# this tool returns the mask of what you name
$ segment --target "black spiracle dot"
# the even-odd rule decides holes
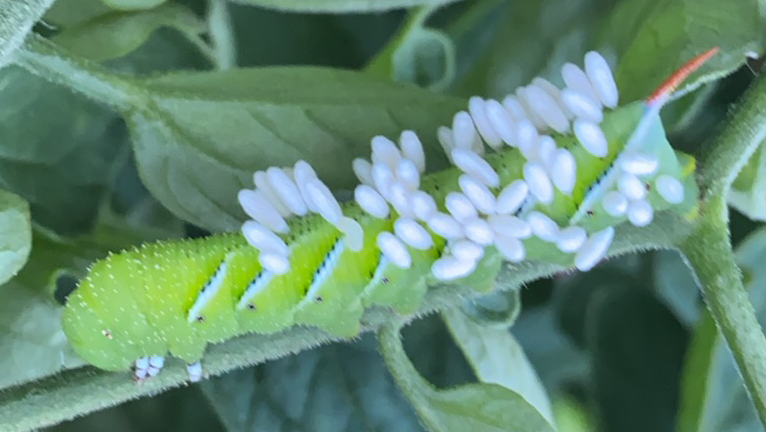
[[[196,317],[196,321],[200,323],[204,322],[204,317],[200,315]]]
[[[387,284],[389,282],[389,278],[387,276],[383,276],[381,280],[382,285],[383,284]]]
[[[247,309],[251,311],[255,311],[256,310],[256,306],[254,304],[250,303],[247,304]]]
[[[651,191],[651,187],[650,183],[646,182],[648,183],[645,183],[645,188],[647,192]]]
[[[315,298],[315,302],[318,303],[322,303],[324,300],[322,296],[318,296],[316,297]]]
[[[591,210],[587,210],[586,213],[588,217],[593,216],[594,212]]]

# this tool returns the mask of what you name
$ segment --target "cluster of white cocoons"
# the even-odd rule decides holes
[[[361,226],[354,220],[343,215],[339,203],[330,190],[317,176],[314,170],[307,162],[300,160],[291,168],[270,167],[265,171],[256,171],[253,176],[255,189],[244,189],[239,191],[238,198],[241,207],[251,219],[242,224],[242,233],[250,244],[259,250],[259,262],[264,269],[275,274],[283,274],[289,270],[289,248],[280,235],[289,232],[289,226],[285,219],[292,216],[304,216],[311,212],[318,214],[343,233],[345,246],[357,252],[362,249],[363,233]]]
[[[590,52],[585,55],[585,70],[569,62],[561,68],[565,89],[559,89],[545,79],[536,78],[501,101],[471,97],[467,110],[454,115],[452,128],[442,127],[436,132],[440,143],[455,165],[473,179],[461,178],[460,187],[494,232],[494,246],[510,262],[524,260],[524,248],[520,240],[533,236],[556,245],[561,252],[575,254],[575,266],[583,272],[591,268],[606,255],[615,231],[610,227],[588,236],[584,228],[574,225],[560,227],[544,213],[532,209],[535,203],[550,204],[556,191],[569,196],[574,188],[577,167],[572,152],[558,147],[549,133],[574,134],[582,148],[595,157],[605,157],[608,153],[607,140],[599,124],[603,119],[603,108],[616,108],[619,98],[618,90],[607,62],[599,53]],[[651,222],[654,210],[646,199],[646,179],[656,173],[659,163],[655,157],[633,151],[622,154],[611,177],[614,181],[601,184],[605,190],[614,189],[603,195],[602,204],[607,213],[616,217],[626,215],[629,221],[636,226],[644,226]],[[505,145],[518,148],[526,160],[523,169],[523,178],[512,182],[494,198],[486,187],[478,188],[475,183],[483,182],[485,186],[495,187],[497,175],[483,159],[484,144],[496,150]],[[677,204],[683,201],[683,186],[675,177],[660,174],[655,181],[656,190],[668,203]],[[441,267],[434,266],[434,275],[438,278],[449,279]],[[479,226],[474,219],[466,228]],[[460,268],[474,269],[465,262]],[[448,276],[461,277],[456,270]],[[468,254],[452,252],[458,258]],[[461,242],[459,251],[467,247]],[[496,206],[493,211],[491,204],[494,199]],[[480,244],[476,238],[468,238]]]
[[[468,201],[475,206],[471,213],[476,217],[463,227],[472,233],[483,232],[482,237],[468,236],[469,241],[482,246],[493,244],[506,260],[517,263],[525,258],[524,239],[534,236],[545,242],[552,243],[563,253],[575,253],[575,266],[582,271],[592,268],[606,253],[613,237],[613,229],[609,228],[588,236],[584,228],[574,225],[562,227],[543,213],[532,209],[536,203],[547,204],[552,202],[556,191],[569,196],[574,188],[577,172],[576,160],[566,148],[558,148],[550,133],[573,133],[584,149],[595,157],[605,157],[608,152],[607,140],[599,125],[603,118],[603,108],[616,108],[618,101],[618,91],[608,64],[599,53],[589,52],[585,57],[585,70],[571,63],[564,65],[562,75],[566,87],[561,90],[545,79],[535,78],[529,85],[521,87],[501,101],[476,97],[470,98],[467,111],[461,111],[454,116],[451,128],[442,127],[436,132],[440,143],[455,165],[465,173],[460,180],[462,195],[449,196],[455,203],[445,203],[448,209],[457,202]],[[524,178],[513,181],[495,196],[489,190],[498,186],[497,175],[483,158],[484,144],[497,151],[505,145],[517,148],[526,160],[522,170]],[[474,250],[464,242],[449,244],[452,255],[441,259],[462,262],[457,267],[472,271],[474,266],[464,263],[471,256],[464,250]],[[445,272],[445,266],[433,266],[434,277],[447,280],[463,276],[459,271]]]
[[[381,232],[375,241],[385,260],[400,268],[408,268],[413,264],[409,250],[426,250],[433,247],[432,233],[448,241],[444,253],[432,265],[431,272],[436,279],[448,281],[466,276],[474,270],[488,246],[494,246],[506,260],[516,263],[526,259],[524,240],[534,237],[554,245],[563,253],[574,254],[574,265],[581,271],[589,270],[604,257],[612,242],[614,229],[609,227],[589,235],[583,228],[574,224],[562,227],[535,207],[552,203],[556,192],[569,196],[574,189],[577,172],[576,160],[569,150],[558,147],[551,134],[573,134],[583,149],[595,157],[608,156],[608,142],[599,124],[604,118],[603,109],[617,107],[619,95],[608,62],[595,51],[585,55],[584,70],[569,62],[562,67],[565,88],[559,89],[545,79],[536,78],[501,101],[476,97],[469,98],[468,110],[455,113],[451,127],[439,127],[436,136],[449,158],[462,173],[458,181],[460,190],[448,193],[440,207],[430,194],[420,189],[420,180],[426,166],[423,146],[413,131],[402,132],[397,143],[383,136],[371,139],[371,160],[354,159],[352,167],[361,184],[354,190],[354,199],[361,209],[374,218],[387,218],[394,212],[393,232]],[[265,269],[278,274],[289,270],[288,247],[279,235],[289,230],[285,217],[315,212],[342,231],[346,245],[353,250],[361,250],[363,233],[358,223],[342,215],[340,205],[307,163],[300,161],[292,168],[271,168],[254,174],[255,190],[240,190],[239,201],[252,220],[243,225],[242,230],[248,241],[261,251],[259,259]],[[605,212],[616,217],[626,216],[633,225],[644,226],[652,221],[654,211],[646,198],[648,181],[653,179],[655,189],[662,198],[672,204],[683,202],[683,185],[670,175],[655,176],[660,164],[655,157],[626,149],[600,185],[606,192],[598,197]],[[525,159],[522,178],[514,180],[501,189],[499,175],[484,158],[485,146],[498,151],[505,145],[517,148]]]
[[[436,203],[431,195],[419,189],[421,175],[425,170],[425,157],[422,145],[416,134],[411,131],[403,131],[399,138],[399,145],[382,136],[375,136],[371,142],[372,151],[371,162],[360,158],[353,160],[353,169],[361,183],[354,191],[355,202],[366,212],[375,218],[387,218],[392,207],[398,216],[394,223],[394,232],[383,232],[378,235],[376,243],[386,260],[401,268],[409,268],[412,262],[410,254],[406,246],[419,250],[427,250],[433,246],[433,238],[423,225],[438,212]]]
[[[626,215],[630,223],[636,226],[641,227],[648,225],[653,220],[653,208],[646,198],[648,188],[651,184],[651,178],[657,172],[659,165],[658,161],[655,157],[628,150],[626,150],[619,158],[614,169],[614,189],[604,193],[601,203],[605,212],[614,217]],[[669,175],[661,174],[654,179],[654,187],[660,197],[671,204],[680,204],[684,199],[684,188],[679,180]]]

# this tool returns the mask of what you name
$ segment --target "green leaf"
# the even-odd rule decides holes
[[[733,207],[753,220],[766,221],[766,152],[763,142],[751,157],[735,179],[728,194],[728,203]]]
[[[288,65],[313,65],[330,66],[343,69],[358,69],[377,53],[399,26],[401,19],[401,13],[332,15],[324,14],[300,14],[252,7],[238,3],[229,3],[233,30],[237,40],[237,56],[238,64],[244,66]]]
[[[608,0],[598,2],[585,0],[550,0],[535,2],[500,2],[499,6],[490,1],[475,3],[476,10],[489,14],[481,24],[494,31],[484,35],[481,41],[488,41],[459,51],[458,64],[467,56],[476,58],[468,69],[462,71],[454,90],[465,96],[477,94],[487,97],[502,98],[520,85],[526,85],[538,74],[560,85],[560,66],[567,61],[582,63],[582,55],[592,47],[590,43],[597,30],[597,20],[602,18],[613,2]]]
[[[115,123],[118,119],[115,113],[108,111],[79,95],[74,94],[68,89],[42,80],[15,66],[6,68],[0,76],[0,99],[6,101],[0,108],[0,186],[19,195],[29,202],[35,222],[61,233],[71,234],[84,232],[92,228],[99,208],[111,180],[110,174],[115,164],[124,163],[124,155],[120,158],[120,148],[125,149],[126,143],[119,138],[123,133]]]
[[[551,426],[521,395],[497,384],[469,384],[445,390],[439,390],[423,379],[407,357],[401,343],[398,324],[386,324],[378,332],[380,350],[389,369],[403,394],[407,397],[423,423],[432,432],[442,431],[469,430],[478,432],[489,431],[512,431],[516,432],[535,431],[554,431]]]
[[[434,139],[434,130],[464,103],[460,100],[402,85],[379,81],[359,73],[308,67],[275,67],[255,69],[239,69],[221,72],[178,73],[139,82],[144,96],[143,105],[125,113],[133,137],[135,153],[141,177],[149,189],[165,206],[182,219],[212,230],[235,230],[244,218],[236,199],[237,190],[252,185],[252,172],[272,165],[287,166],[305,158],[316,170],[318,175],[333,189],[351,188],[356,182],[350,167],[353,157],[369,154],[369,141],[373,135],[382,134],[396,139],[402,129],[413,129],[423,138],[431,168],[445,164],[445,159]]]
[[[0,69],[10,61],[15,50],[19,48],[34,25],[51,5],[55,0],[21,0],[17,1],[5,1],[0,9]]]
[[[618,59],[615,77],[621,93],[620,100],[626,102],[646,97],[662,81],[685,61],[712,47],[719,47],[722,51],[686,81],[681,93],[697,87],[702,83],[720,78],[741,66],[749,53],[763,53],[766,36],[762,31],[764,19],[759,0],[746,0],[731,2],[723,2],[716,0],[629,0],[618,3],[610,16],[604,24],[606,28],[600,36],[601,44],[613,49]]]
[[[538,376],[517,341],[506,328],[497,328],[481,326],[472,321],[463,313],[456,309],[449,309],[442,312],[442,316],[450,331],[455,341],[462,350],[480,382],[498,384],[515,392],[522,397],[544,417],[549,423],[553,424],[553,417],[550,402]]]
[[[593,357],[594,396],[598,405],[604,429],[624,432],[667,431],[673,428],[679,393],[678,385],[685,349],[688,341],[686,332],[669,311],[645,289],[629,284],[600,290],[593,304],[589,307],[590,319],[587,327],[586,338]]]
[[[0,285],[4,284],[22,268],[26,262],[31,249],[31,227],[28,203],[16,195],[0,189]]]
[[[564,397],[556,400],[553,407],[558,426],[558,430],[564,432],[591,432],[597,430],[593,417],[583,405],[570,397]]]
[[[261,7],[270,8],[294,12],[331,12],[335,13],[364,12],[383,11],[387,10],[427,5],[432,6],[448,4],[459,0],[236,0],[244,4],[249,4]]]
[[[183,6],[175,4],[167,4],[147,11],[129,12],[112,12],[67,28],[52,38],[54,42],[76,54],[94,61],[101,61],[121,57],[133,51],[143,44],[152,33],[161,27],[167,27],[177,30],[194,41],[205,29],[205,25],[192,11]]]
[[[677,432],[705,432],[739,430],[757,430],[761,428],[757,415],[750,401],[730,352],[721,336],[716,330],[713,320],[707,312],[701,318],[695,328],[694,335],[684,368],[681,404]],[[763,258],[766,254],[766,229],[761,229],[751,234],[736,250],[736,259],[743,272],[746,288],[761,325],[766,324],[766,269],[763,265]]]
[[[443,89],[453,81],[455,74],[455,47],[448,35],[442,31],[426,27],[425,22],[434,9],[428,8],[410,11],[398,32],[392,37],[387,46],[376,55],[365,68],[366,72],[375,75],[386,77],[398,82],[411,83],[436,90]]]
[[[628,0],[622,1],[551,0],[543,2],[514,2],[501,11],[501,23],[481,58],[461,81],[457,89],[462,94],[479,94],[500,97],[527,83],[537,74],[561,85],[560,67],[566,61],[582,64],[582,56],[586,51],[596,49],[603,53],[615,68],[615,75],[622,103],[646,97],[657,85],[686,60],[714,46],[719,46],[722,51],[687,81],[681,93],[692,90],[701,84],[724,76],[744,64],[746,54],[764,52],[766,36],[761,30],[764,24],[758,0],[723,2],[716,0]]]

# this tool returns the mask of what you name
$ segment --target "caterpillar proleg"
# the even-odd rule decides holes
[[[530,260],[565,262],[584,272],[592,268],[607,254],[618,224],[625,222],[641,227],[651,223],[656,213],[668,209],[691,215],[697,206],[693,158],[673,150],[666,138],[658,112],[680,81],[717,51],[712,49],[691,60],[647,99],[619,106],[619,95],[607,62],[596,52],[586,54],[584,70],[571,63],[561,69],[566,88],[560,89],[539,78],[500,101],[472,96],[466,110],[455,114],[451,125],[437,129],[437,138],[454,167],[429,173],[420,139],[411,131],[403,131],[397,142],[382,136],[373,137],[371,160],[356,159],[352,167],[360,182],[351,201],[340,203],[307,163],[300,160],[290,168],[273,167],[253,174],[254,188],[240,191],[237,198],[248,217],[240,233],[218,234],[200,239],[151,243],[98,260],[68,299],[63,316],[63,328],[77,354],[103,370],[133,370],[138,381],[158,374],[168,353],[187,362],[191,381],[202,379],[201,362],[206,345],[249,332],[271,333],[299,324],[314,325],[340,337],[358,334],[363,311],[372,305],[388,306],[401,313],[415,312],[429,286],[445,281],[464,284],[479,292],[489,289],[503,262]]]

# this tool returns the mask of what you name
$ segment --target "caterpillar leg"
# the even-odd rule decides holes
[[[153,377],[157,375],[162,369],[164,365],[165,360],[163,356],[154,355],[149,358],[149,366],[147,370],[148,377]]]
[[[202,366],[200,361],[198,361],[187,365],[187,372],[189,377],[189,381],[193,383],[201,381],[203,371],[202,370]]]
[[[142,357],[135,361],[134,374],[134,382],[140,382],[145,379],[148,375],[149,363],[149,357]]]
[[[158,375],[164,365],[165,360],[163,356],[155,355],[142,357],[135,361],[134,378],[135,383]]]

